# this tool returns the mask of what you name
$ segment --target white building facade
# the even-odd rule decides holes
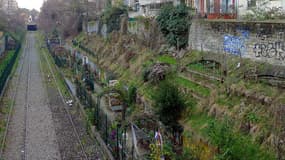
[[[7,14],[14,14],[18,9],[18,4],[16,0],[0,0],[1,5],[1,9]]]
[[[263,2],[259,0],[238,0],[238,13],[239,17],[244,15],[250,12],[251,8],[255,7],[260,8],[271,8],[275,7],[278,8],[282,8],[284,12],[285,10],[285,0],[270,0],[266,2],[268,3],[263,4]]]
[[[156,16],[161,8],[165,5],[169,4],[173,5],[177,5],[180,4],[180,0],[126,0],[125,2],[127,6],[131,9],[131,12],[129,12],[129,16],[131,17],[142,16],[148,17],[152,17]]]

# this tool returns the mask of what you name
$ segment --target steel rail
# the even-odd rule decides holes
[[[23,70],[25,62],[25,60],[27,53],[26,55],[27,51],[26,53],[27,47],[27,39],[25,42],[25,47],[23,51],[21,52],[23,53],[22,58],[21,56],[23,62],[21,64],[20,73],[19,71],[19,76],[16,82],[16,88],[12,96],[12,102],[10,106],[8,107],[10,108],[8,114],[6,121],[6,126],[3,138],[1,145],[1,149],[0,153],[1,157],[3,157],[3,153],[5,146],[7,136],[10,125],[11,118],[13,110],[15,105],[15,101],[17,97],[17,93],[20,85],[19,85],[22,78]]]
[[[86,160],[90,160],[89,159],[85,151],[82,143],[80,139],[80,137],[76,128],[72,119],[72,117],[69,111],[68,112],[66,101],[59,87],[58,82],[54,73],[51,67],[51,65],[47,57],[46,53],[43,53],[44,56],[46,61],[47,61],[48,67],[52,75],[52,77],[55,81],[56,85],[56,87],[60,95],[62,101],[64,105],[64,109],[66,112],[74,130],[74,132],[79,143],[81,148],[82,152],[83,153]]]
[[[21,159],[26,160],[27,158],[27,141],[28,129],[27,131],[28,120],[27,122],[28,116],[29,100],[29,95],[28,95],[30,88],[31,71],[30,53],[31,47],[31,40],[28,44],[29,48],[27,49],[29,50],[27,54],[28,54],[28,65],[27,82],[25,98],[26,103],[25,104],[25,111],[24,120],[25,118],[24,123],[24,150],[23,148],[24,153],[24,157]]]

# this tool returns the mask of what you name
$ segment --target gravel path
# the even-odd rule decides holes
[[[34,33],[27,33],[27,41],[23,55],[18,66],[21,67],[21,63],[24,63],[22,75],[18,68],[16,75],[20,76],[20,82],[16,85],[11,86],[13,87],[19,87],[17,91],[15,100],[14,111],[11,118],[7,136],[6,147],[4,151],[4,160],[18,160],[22,159],[35,160],[46,160],[61,159],[61,157],[58,145],[52,114],[48,104],[48,100],[39,65],[39,57],[35,45]],[[11,89],[11,91],[15,91],[15,89]],[[12,80],[13,84],[16,81]],[[13,79],[18,77],[14,76]]]

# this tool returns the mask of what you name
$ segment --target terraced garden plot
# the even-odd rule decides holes
[[[194,82],[190,81],[183,77],[179,76],[180,77],[176,77],[175,80],[181,87],[185,87],[191,89],[193,92],[198,94],[204,97],[206,97],[210,96],[210,91],[209,89],[202,86]]]

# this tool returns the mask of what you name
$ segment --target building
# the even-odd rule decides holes
[[[285,11],[285,0],[268,0],[268,3],[264,4],[261,4],[265,1],[253,0],[187,0],[186,3],[196,9],[198,15],[210,19],[219,19],[217,18],[226,19],[235,19],[244,15],[248,13],[254,7],[260,7],[260,8],[264,7],[268,8],[277,7],[282,7]]]
[[[176,5],[180,4],[180,0],[127,0],[123,2],[128,6],[129,6],[130,10],[129,15],[130,17],[143,16],[148,17],[152,17],[156,16],[161,8],[165,5],[169,4]]]
[[[192,3],[194,4],[193,8],[195,8],[198,15],[202,16],[200,17],[205,17],[211,19],[219,18],[230,19],[236,18],[237,14],[237,1],[239,0],[196,0]]]
[[[264,4],[263,1],[253,0],[240,0],[238,4],[239,8],[238,6],[238,16],[240,17],[244,15],[249,12],[250,12],[250,11],[253,7],[262,8],[260,9],[265,8],[272,8],[274,7],[279,8],[279,7],[283,9],[284,11],[285,9],[285,0],[268,0],[267,3]]]
[[[0,0],[1,6],[1,8],[5,13],[11,15],[9,14],[14,14],[18,9],[18,4],[16,0]]]

